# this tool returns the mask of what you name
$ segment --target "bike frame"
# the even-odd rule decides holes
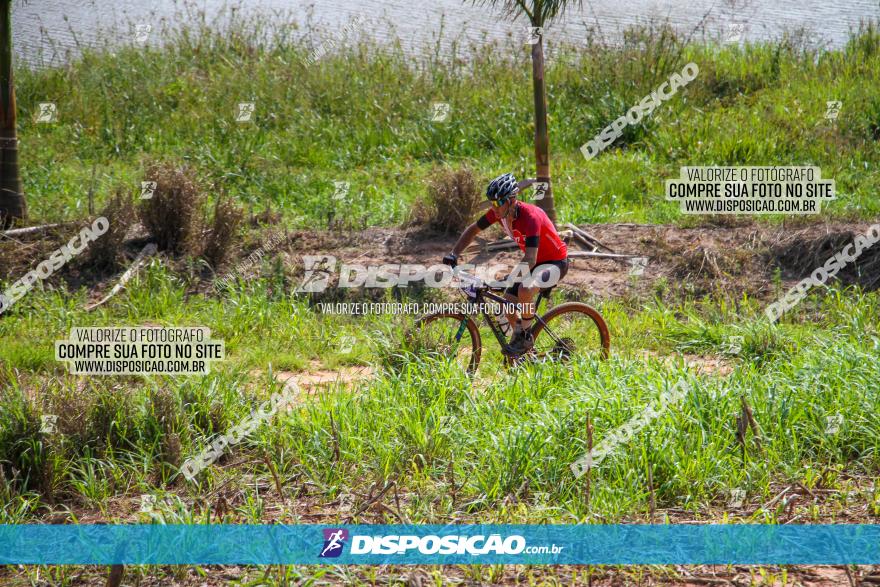
[[[484,310],[480,312],[502,349],[506,348],[508,345],[506,337],[498,321],[488,312]],[[479,304],[483,302],[487,299],[503,305],[507,304],[514,303],[488,290],[481,288],[476,288],[473,303]],[[546,331],[551,337],[559,342],[558,338],[551,331],[538,313],[541,303],[550,296],[547,291],[541,290],[535,301],[534,317],[536,322],[532,329],[539,323],[544,325]],[[465,327],[463,320],[455,339],[459,340]]]
[[[479,304],[472,310],[468,309],[456,312],[440,312],[426,316],[418,321],[430,322],[439,318],[455,318],[459,324],[457,332],[454,336],[456,350],[466,330],[472,332],[476,360],[471,358],[472,367],[479,364],[480,353],[482,346],[478,328],[479,316],[482,315],[493,334],[508,364],[517,364],[520,358],[528,355],[516,353],[511,348],[496,316],[496,312],[482,305],[487,301],[504,305],[517,302],[502,297],[505,288],[486,284],[476,276],[457,270],[454,274],[461,281],[456,286],[468,300],[470,304]],[[543,316],[539,314],[543,302],[551,296],[553,288],[540,288],[534,303],[535,323],[530,330],[533,334],[547,332],[546,338],[556,343],[549,348],[549,356],[551,360],[557,351],[562,355],[575,349],[569,346],[568,338],[561,338],[550,329],[549,323],[553,318],[574,312],[588,316],[598,328],[602,350],[602,358],[608,358],[609,336],[607,326],[599,313],[594,309],[583,303],[564,303],[545,312]],[[540,350],[537,354],[528,353],[529,357],[540,358],[545,354]]]

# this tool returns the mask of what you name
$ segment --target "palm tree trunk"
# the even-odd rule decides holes
[[[17,219],[24,219],[27,211],[19,173],[16,128],[16,113],[12,64],[12,41],[11,8],[12,0],[0,0],[0,227],[7,228]]]
[[[547,109],[544,73],[543,35],[539,35],[538,42],[532,45],[533,85],[535,117],[535,146],[537,181],[546,182],[547,188],[544,198],[537,201],[537,205],[543,209],[555,225],[556,219],[556,214],[550,181],[549,152],[549,141],[547,119]]]

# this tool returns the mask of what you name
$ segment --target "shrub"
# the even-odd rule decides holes
[[[119,267],[119,252],[122,250],[126,234],[134,223],[137,215],[130,195],[119,189],[100,214],[108,219],[109,225],[107,232],[91,243],[88,250],[87,265],[100,270],[113,271]]]
[[[416,204],[415,215],[416,221],[427,224],[446,233],[457,233],[463,231],[474,219],[481,201],[477,178],[469,168],[464,168],[457,170],[441,169],[430,182],[428,188],[427,199],[420,201]]]
[[[203,256],[215,269],[220,267],[228,257],[235,239],[238,229],[242,222],[243,210],[228,199],[218,200],[215,207],[212,225],[208,233]]]
[[[155,239],[160,249],[176,254],[196,254],[200,248],[201,216],[203,197],[200,187],[192,170],[184,166],[175,166],[169,163],[154,163],[147,169],[146,180],[156,182],[152,197],[142,201],[139,211],[141,222]]]

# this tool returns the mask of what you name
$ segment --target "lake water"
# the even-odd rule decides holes
[[[36,64],[59,64],[78,52],[76,48],[104,43],[136,43],[136,24],[150,25],[147,42],[161,42],[162,23],[184,23],[192,18],[193,10],[203,10],[209,20],[234,5],[240,13],[262,15],[279,24],[298,23],[300,35],[307,26],[317,25],[319,30],[334,31],[355,19],[362,18],[359,33],[381,41],[396,37],[409,49],[434,44],[439,36],[441,52],[448,52],[453,39],[483,43],[487,39],[504,41],[526,37],[526,22],[512,22],[498,11],[457,0],[361,0],[354,2],[343,0],[304,1],[292,0],[164,0],[40,0],[24,4],[13,0],[14,45],[18,58]],[[705,19],[707,30],[722,35],[733,36],[741,28],[741,40],[773,39],[787,30],[805,28],[815,42],[827,46],[838,46],[845,42],[850,30],[864,20],[880,18],[880,0],[667,0],[584,0],[582,7],[570,10],[565,19],[550,26],[544,33],[548,42],[558,39],[574,42],[584,38],[588,27],[597,28],[611,40],[627,25],[666,18],[675,26],[686,32]],[[142,39],[147,27],[141,26]]]

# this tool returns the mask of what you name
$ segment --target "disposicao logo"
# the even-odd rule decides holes
[[[319,556],[322,558],[333,558],[338,557],[343,553],[343,548],[349,537],[349,531],[345,529],[337,529],[332,528],[328,529],[323,529],[324,541],[323,548]]]
[[[524,537],[516,535],[503,538],[498,534],[492,534],[488,537],[481,535],[470,536],[456,535],[438,536],[434,535],[422,536],[407,535],[395,536],[353,536],[351,554],[355,555],[364,554],[388,554],[405,555],[410,550],[414,550],[423,555],[459,555],[466,554],[474,556],[493,554],[514,555],[523,553],[527,549]]]
[[[475,557],[489,555],[557,555],[563,551],[564,547],[553,544],[537,546],[528,546],[524,537],[520,535],[509,535],[505,537],[499,534],[479,535],[429,535],[425,536],[409,535],[369,535],[349,534],[348,530],[335,528],[323,529],[324,545],[319,557],[324,558],[333,558],[341,556],[345,547],[349,544],[349,555],[469,555]]]

